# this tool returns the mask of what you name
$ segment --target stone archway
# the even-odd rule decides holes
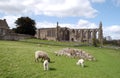
[[[65,40],[68,41],[69,41],[69,37],[70,35],[69,30],[66,30],[65,33]]]
[[[74,41],[74,38],[71,38],[71,41]]]

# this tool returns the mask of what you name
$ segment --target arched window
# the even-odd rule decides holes
[[[74,38],[71,38],[71,41],[74,41]]]
[[[73,28],[72,33],[75,33],[75,30]]]

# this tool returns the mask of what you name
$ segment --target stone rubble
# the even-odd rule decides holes
[[[69,48],[65,48],[61,50],[60,50],[57,52],[55,52],[56,56],[66,56],[75,58],[79,58],[80,60],[80,58],[91,61],[94,61],[95,59],[92,55],[82,50],[78,49]]]

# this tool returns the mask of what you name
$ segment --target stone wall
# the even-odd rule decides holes
[[[93,44],[93,40],[96,39],[98,39],[101,45],[103,44],[103,34],[102,27],[102,23],[100,23],[99,28],[89,29],[72,29],[65,27],[60,27],[57,22],[57,27],[55,28],[42,28],[37,30],[37,32],[36,37],[42,39],[52,40],[65,41],[71,41],[82,42],[90,44]]]
[[[10,34],[5,35],[1,38],[4,40],[18,40],[30,38],[33,38],[33,36],[21,34],[12,33]]]
[[[8,25],[6,21],[6,19],[2,20],[0,18],[0,39],[5,40],[18,40],[28,38],[32,38],[32,36],[21,34],[14,33],[12,30],[10,30]]]
[[[36,33],[35,37],[41,39],[54,40],[56,40],[57,36],[57,29],[55,28],[41,28],[43,29],[38,29],[36,32]]]

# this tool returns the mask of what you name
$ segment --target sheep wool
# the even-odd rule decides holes
[[[46,59],[43,63],[44,70],[48,70],[49,68],[48,64],[49,65],[48,59],[47,61]]]
[[[83,67],[84,67],[84,59],[79,59],[77,63],[75,64],[80,65]]]

